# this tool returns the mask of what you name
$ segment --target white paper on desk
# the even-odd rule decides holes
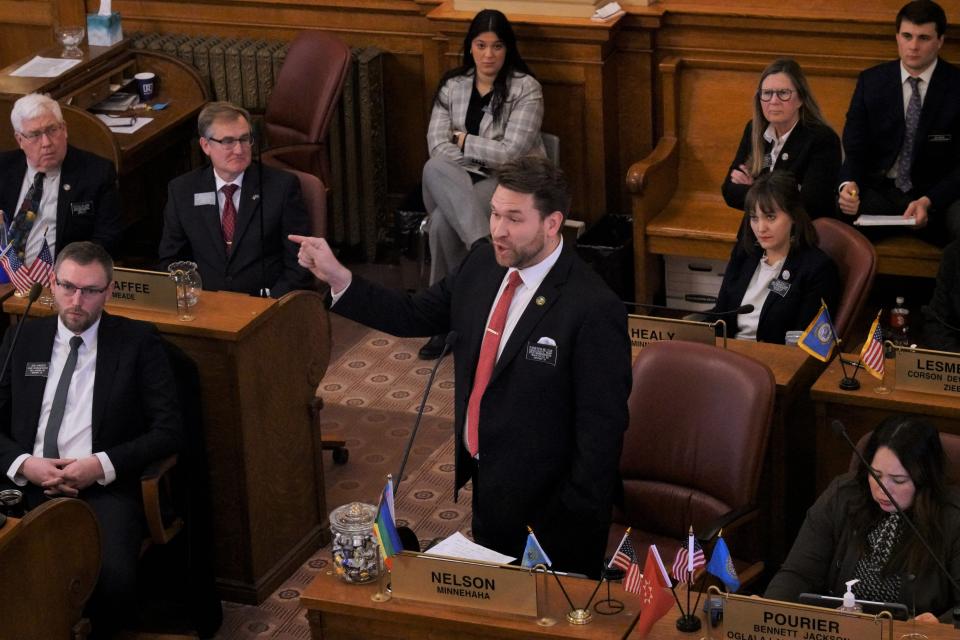
[[[38,77],[49,78],[56,77],[82,62],[82,60],[78,59],[47,58],[39,56],[35,57],[11,73],[10,75],[16,77]]]
[[[504,555],[472,542],[460,533],[456,532],[444,540],[438,543],[425,552],[426,555],[434,555],[501,564],[508,564],[516,559],[509,556]]]
[[[110,16],[112,11],[111,0],[101,0],[100,6],[98,14],[102,16]]]
[[[138,117],[136,123],[131,126],[127,126],[131,119],[124,116],[113,118],[106,114],[97,114],[97,117],[107,125],[113,133],[122,134],[131,134],[137,131],[154,120],[152,118]]]
[[[912,217],[906,217],[894,215],[861,215],[852,223],[856,226],[916,226],[916,219]]]

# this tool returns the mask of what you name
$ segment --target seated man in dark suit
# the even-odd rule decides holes
[[[0,470],[5,478],[22,487],[28,508],[37,505],[50,496],[79,497],[93,509],[101,530],[102,566],[89,611],[97,636],[126,620],[135,593],[137,560],[145,531],[139,476],[148,464],[177,452],[181,447],[182,431],[175,381],[159,335],[153,325],[107,314],[102,310],[112,291],[113,261],[103,248],[88,241],[70,244],[58,252],[52,289],[59,315],[27,320],[16,344],[12,345],[13,330],[8,331],[0,352],[2,359],[12,350],[9,369],[0,380]]]
[[[162,270],[176,260],[191,260],[197,263],[205,289],[234,291],[257,295],[279,297],[294,289],[310,288],[311,275],[297,263],[297,247],[286,236],[308,232],[308,220],[297,177],[287,172],[262,165],[251,165],[253,140],[249,112],[224,101],[207,104],[200,114],[198,121],[200,147],[212,163],[170,181],[159,253]]]
[[[121,224],[116,172],[112,162],[67,144],[68,134],[59,104],[45,95],[29,94],[17,100],[11,112],[11,122],[20,150],[0,152],[0,208],[19,259],[29,266],[40,252],[45,238],[54,256],[58,247],[82,240],[90,240],[103,246],[109,251],[115,250],[121,234]]]
[[[942,7],[929,0],[915,0],[901,8],[896,21],[899,59],[873,67],[861,73],[847,114],[843,137],[845,157],[840,176],[839,208],[845,215],[870,214],[899,215],[915,219],[918,228],[931,224],[930,237],[945,240],[960,233],[960,70],[938,56],[944,40],[946,17]]]

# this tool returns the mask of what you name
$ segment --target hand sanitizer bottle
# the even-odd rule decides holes
[[[855,596],[852,590],[852,586],[858,582],[859,582],[858,578],[845,582],[847,590],[843,596],[843,604],[837,609],[842,612],[855,613],[862,613],[862,606],[856,602]]]

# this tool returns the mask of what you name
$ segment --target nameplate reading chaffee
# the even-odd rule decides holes
[[[114,289],[108,304],[121,307],[142,309],[177,314],[177,299],[176,284],[170,278],[168,273],[124,268],[114,268]]]
[[[536,594],[536,575],[523,568],[403,552],[394,557],[391,578],[391,589],[394,597],[439,604],[535,617],[537,613]]]
[[[896,352],[896,389],[955,397],[960,399],[960,354],[938,351],[897,347]]]
[[[888,640],[892,634],[892,620],[866,614],[844,613],[834,610],[728,594],[724,599],[723,626],[722,635],[716,636],[731,640],[871,640]]]

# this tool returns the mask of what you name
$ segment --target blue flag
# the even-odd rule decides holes
[[[547,555],[539,543],[534,533],[530,530],[528,537],[522,559],[522,566],[529,568],[541,564],[550,567],[552,563]]]
[[[719,537],[715,545],[712,556],[706,567],[707,572],[715,576],[722,581],[730,592],[734,592],[738,590],[740,586],[740,582],[727,546],[722,537]]]
[[[798,346],[812,356],[826,363],[831,358],[836,341],[836,332],[832,323],[829,312],[825,303],[821,302],[821,308],[815,318],[799,338]]]

